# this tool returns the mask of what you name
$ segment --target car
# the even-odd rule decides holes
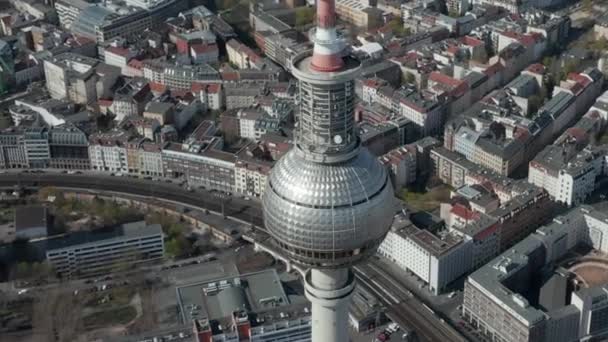
[[[17,294],[20,295],[27,293],[29,290],[27,289],[22,289],[18,291]]]
[[[249,201],[250,199],[250,197],[246,196],[243,198],[245,201]]]
[[[454,298],[457,294],[458,293],[454,291],[452,292],[448,295],[448,298]]]

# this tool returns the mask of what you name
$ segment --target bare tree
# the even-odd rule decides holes
[[[73,296],[71,292],[65,291],[58,287],[54,287],[47,290],[41,295],[34,307],[33,320],[33,325],[34,333],[46,341],[69,342],[74,340],[77,336],[81,322],[82,303],[77,296]]]

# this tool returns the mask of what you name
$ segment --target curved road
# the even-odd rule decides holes
[[[74,174],[76,175],[49,173],[6,173],[0,175],[0,187],[10,187],[15,186],[27,188],[50,186],[73,188],[83,188],[126,193],[130,194],[160,198],[208,209],[214,211],[221,212],[221,199],[210,192],[203,190],[198,190],[190,192],[176,184],[128,177],[117,177],[100,175]],[[235,217],[244,221],[250,222],[258,226],[263,226],[262,210],[260,204],[254,201],[246,201],[240,198],[232,197],[224,201],[224,215]]]

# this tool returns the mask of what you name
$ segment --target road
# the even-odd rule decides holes
[[[416,298],[396,280],[380,268],[374,266],[373,259],[371,263],[360,265],[355,267],[355,273],[360,285],[375,294],[387,308],[387,316],[402,326],[415,331],[420,341],[425,342],[441,342],[448,341],[452,342],[467,341],[454,329],[442,319],[435,314],[429,307],[425,305]]]

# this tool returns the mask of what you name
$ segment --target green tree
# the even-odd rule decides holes
[[[415,75],[409,72],[406,72],[403,76],[403,83],[413,84],[416,82],[416,78]]]
[[[552,66],[555,60],[555,58],[551,56],[547,56],[543,58],[542,63],[546,68],[550,69]]]
[[[314,22],[315,18],[315,9],[311,7],[305,6],[301,7],[296,8],[295,13],[296,18],[295,25],[298,27],[310,24]]]
[[[388,24],[395,36],[400,37],[404,37],[409,36],[411,32],[410,32],[409,28],[405,28],[401,18],[397,17],[390,20]]]
[[[171,224],[168,229],[168,235],[171,237],[177,237],[182,235],[184,231],[185,228],[183,224],[176,222],[175,222]]]
[[[579,66],[579,62],[576,60],[570,60],[565,63],[564,67],[560,70],[558,79],[561,80],[565,80],[570,73],[575,72],[576,72]]]

